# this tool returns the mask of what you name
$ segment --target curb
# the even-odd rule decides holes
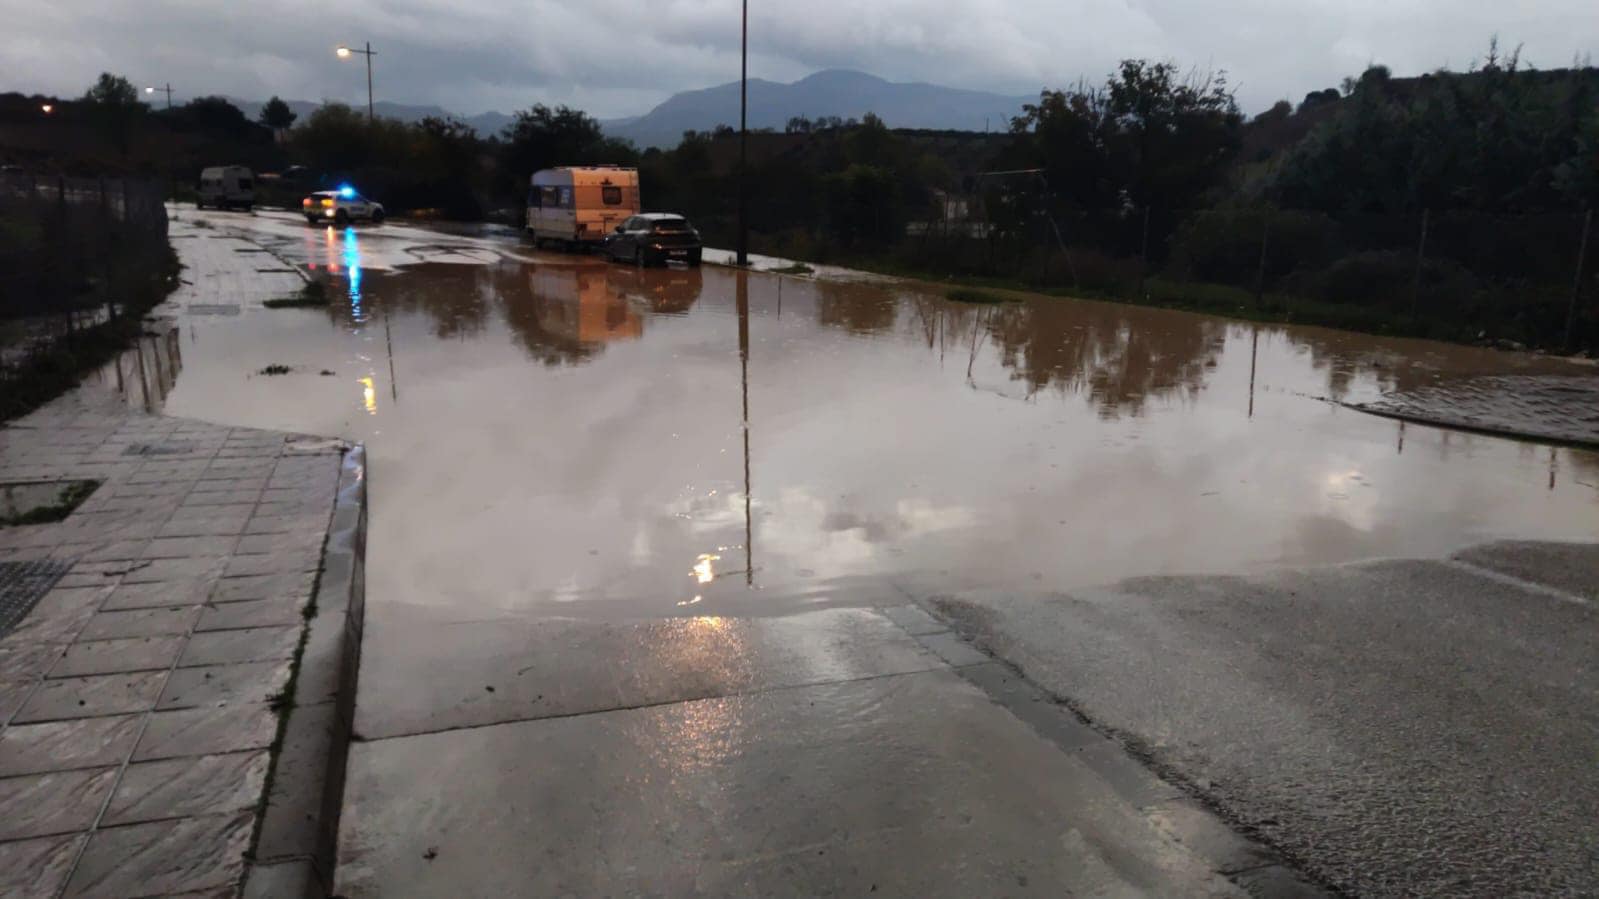
[[[269,774],[270,788],[257,832],[257,844],[244,877],[243,897],[324,899],[332,889],[339,818],[352,725],[364,614],[364,564],[367,520],[365,451],[357,444],[344,454],[321,571],[297,669],[293,702],[280,733],[281,745]]]
[[[1350,410],[1390,420],[1465,433],[1504,438],[1556,447],[1589,450],[1599,449],[1599,441],[1578,437],[1517,429],[1512,427],[1487,424],[1389,409],[1364,403],[1336,402],[1341,406]]]
[[[908,596],[910,603],[876,609],[922,646],[946,662],[952,671],[1030,727],[1044,739],[1087,767],[1152,825],[1247,895],[1272,899],[1326,899],[1336,894],[1311,880],[1273,848],[1238,831],[1189,788],[1161,777],[1117,740],[1099,731],[1085,718],[1025,677],[1017,668],[973,645],[942,615]]]

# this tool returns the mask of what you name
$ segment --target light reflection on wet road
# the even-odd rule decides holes
[[[337,284],[329,310],[246,310],[238,317],[186,319],[183,369],[166,411],[213,421],[341,436],[367,443],[372,474],[369,597],[418,604],[467,618],[515,610],[584,617],[784,613],[806,607],[876,603],[893,597],[895,584],[1067,588],[1143,574],[1232,572],[1383,556],[1434,556],[1494,537],[1591,539],[1598,524],[1599,455],[1395,423],[1340,408],[1320,398],[1361,399],[1458,375],[1573,371],[1549,359],[1303,328],[1260,327],[1191,314],[1067,300],[985,307],[960,306],[911,286],[827,283],[718,269],[647,271],[531,251],[510,236],[454,236],[412,228],[320,230],[272,214],[219,219]],[[245,379],[270,362],[296,367],[287,377]]]

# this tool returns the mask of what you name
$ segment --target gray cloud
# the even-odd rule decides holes
[[[5,88],[76,95],[103,69],[121,73],[138,82],[171,82],[183,97],[212,93],[364,101],[365,81],[359,64],[333,58],[336,43],[370,40],[378,51],[375,81],[380,99],[438,104],[462,113],[523,108],[534,102],[573,104],[603,117],[641,113],[672,92],[734,80],[738,71],[738,0],[512,0],[363,0],[342,4],[301,0],[152,0],[137,4],[109,0],[0,0],[0,66]],[[1246,109],[1258,110],[1281,96],[1295,99],[1380,61],[1401,75],[1471,64],[1495,33],[1541,68],[1562,66],[1599,45],[1599,19],[1590,0],[1546,0],[1518,5],[1482,0],[1038,0],[812,0],[802,3],[751,0],[751,76],[787,81],[827,66],[857,68],[886,77],[1021,93],[1102,77],[1124,56],[1167,58],[1189,67],[1226,69]]]

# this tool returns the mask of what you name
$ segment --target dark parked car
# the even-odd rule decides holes
[[[700,263],[702,252],[701,236],[684,217],[675,214],[657,213],[645,213],[630,217],[619,224],[614,232],[606,236],[602,243],[603,252],[613,260],[633,262],[640,265],[656,265],[674,261],[697,267]]]

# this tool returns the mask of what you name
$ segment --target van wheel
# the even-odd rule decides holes
[[[335,213],[334,219],[335,223],[342,226],[349,224],[350,219],[346,210],[338,209]]]
[[[382,209],[372,211],[371,220],[373,224],[381,224],[384,220],[385,214]]]

